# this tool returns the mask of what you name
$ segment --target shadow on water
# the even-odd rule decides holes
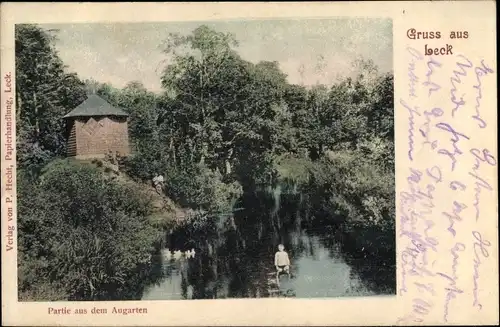
[[[275,195],[276,190],[268,190],[245,195],[237,205],[241,210],[208,219],[205,224],[191,224],[176,231],[168,237],[167,247],[171,250],[186,252],[195,249],[195,255],[175,258],[164,249],[154,259],[154,274],[161,277],[153,284],[148,286],[143,295],[142,300],[210,299],[227,298],[252,298],[282,296],[309,298],[394,294],[395,276],[394,268],[388,267],[384,270],[386,260],[382,258],[368,259],[347,241],[344,233],[333,226],[316,226],[310,220],[310,214],[303,208],[301,195],[293,192]],[[279,243],[284,244],[291,261],[291,276],[281,276],[278,284],[274,264],[274,255]]]

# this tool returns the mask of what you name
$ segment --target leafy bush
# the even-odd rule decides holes
[[[394,227],[394,173],[385,169],[367,157],[365,153],[358,151],[340,151],[335,153],[330,152],[328,157],[317,163],[311,170],[311,178],[310,189],[313,193],[312,197],[320,197],[323,201],[322,211],[331,212],[338,216],[342,216],[344,220],[361,221],[366,226],[375,225],[385,229]]]
[[[150,142],[149,147],[143,147],[132,156],[119,158],[118,162],[120,169],[130,176],[138,180],[147,181],[151,181],[155,173],[158,173],[166,170],[169,165],[168,159],[156,142]]]
[[[100,173],[89,165],[67,160],[57,160],[46,166],[39,178],[31,183],[21,183],[19,189],[19,289],[22,295],[31,294],[34,300],[48,300],[39,296],[58,298],[65,293],[66,299],[85,300],[108,299],[114,297],[125,299],[130,298],[131,287],[124,287],[137,277],[137,269],[148,270],[148,259],[153,250],[152,245],[159,235],[149,222],[150,206],[134,188],[106,180]]]
[[[198,165],[179,170],[171,170],[166,173],[166,193],[173,199],[184,206],[192,208],[218,212],[231,210],[235,201],[242,193],[242,186],[237,182],[225,182],[221,173],[214,171],[203,165]]]

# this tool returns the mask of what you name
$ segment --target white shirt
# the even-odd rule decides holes
[[[286,266],[290,265],[289,257],[288,256],[287,252],[283,251],[278,251],[275,255],[275,265],[278,266]]]

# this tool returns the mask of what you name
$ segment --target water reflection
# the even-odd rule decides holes
[[[289,238],[290,242],[287,249],[291,258],[291,277],[282,276],[278,286],[273,263],[273,256],[272,249],[266,249],[245,258],[239,257],[215,256],[211,257],[207,254],[192,258],[183,258],[176,260],[162,261],[159,268],[163,270],[164,278],[159,284],[149,287],[144,294],[143,300],[215,299],[222,298],[235,298],[248,297],[252,298],[278,296],[293,296],[303,298],[350,296],[370,295],[374,294],[365,287],[358,276],[345,261],[342,257],[338,243],[330,248],[324,247],[321,237],[307,233],[292,233]]]
[[[150,300],[211,299],[277,297],[318,298],[348,296],[364,296],[377,294],[365,278],[361,279],[358,270],[353,269],[352,257],[343,252],[343,247],[336,231],[330,227],[313,228],[307,222],[307,213],[293,203],[300,203],[286,198],[278,202],[272,198],[255,195],[241,203],[246,209],[231,215],[222,216],[215,220],[213,225],[197,228],[189,226],[177,231],[167,242],[170,249],[186,251],[193,249],[197,252],[194,257],[169,258],[160,252],[154,260],[156,273],[162,276],[159,282],[146,288],[142,300]],[[277,284],[274,262],[274,255],[280,243],[284,244],[291,261],[290,278],[284,275]]]

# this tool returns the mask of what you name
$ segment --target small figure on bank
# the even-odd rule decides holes
[[[284,273],[288,275],[290,274],[289,271],[290,262],[288,254],[284,251],[284,247],[281,243],[278,247],[278,252],[276,252],[275,257],[275,264],[277,271],[278,278],[281,273]]]
[[[155,188],[157,187],[158,181],[158,175],[159,174],[155,173],[152,180],[153,186]]]
[[[115,165],[119,165],[120,162],[122,157],[121,156],[121,155],[119,151],[116,151],[115,154],[114,159],[114,163]]]
[[[153,181],[153,185],[157,192],[160,194],[162,193],[164,180],[163,176],[157,173],[156,173],[152,181]]]

